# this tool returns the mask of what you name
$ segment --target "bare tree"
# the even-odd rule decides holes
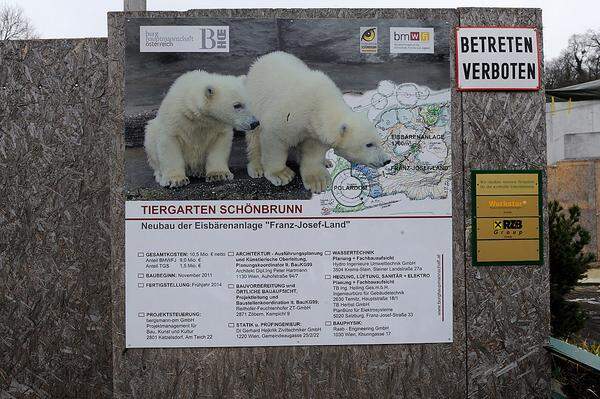
[[[559,56],[546,62],[545,71],[545,82],[547,88],[557,88],[600,79],[600,30],[590,30],[581,34],[575,34],[570,37],[567,47],[561,51]]]
[[[34,39],[38,37],[31,22],[24,12],[23,8],[17,5],[0,4],[0,40],[5,40]]]

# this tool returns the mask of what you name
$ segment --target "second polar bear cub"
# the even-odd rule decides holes
[[[160,106],[156,118],[147,123],[144,144],[150,166],[153,168],[156,181],[163,187],[180,187],[189,183],[188,176],[205,177],[207,181],[229,180],[233,178],[228,166],[233,136],[233,128],[246,131],[256,128],[260,123],[249,111],[247,105],[247,96],[243,77],[221,75],[200,71],[192,71],[182,75],[174,82]]]
[[[271,183],[278,186],[288,184],[294,176],[294,172],[286,166],[290,147],[298,147],[300,158],[300,172],[305,188],[315,193],[324,191],[332,179],[325,166],[325,155],[330,148],[349,161],[377,168],[390,163],[390,157],[382,148],[379,134],[365,114],[353,111],[345,102],[341,92],[332,80],[322,72],[310,69],[300,59],[284,52],[274,52],[261,57],[251,67],[247,76],[246,84],[250,100],[250,109],[260,119],[261,128],[253,133],[247,133],[248,155],[248,173],[253,177],[265,176]]]

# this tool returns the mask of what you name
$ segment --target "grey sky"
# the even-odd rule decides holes
[[[193,8],[204,8],[207,3],[212,7],[229,8],[246,8],[250,5],[259,8],[282,7],[355,7],[386,8],[402,6],[403,8],[414,7],[452,8],[457,7],[534,7],[543,9],[544,33],[544,53],[546,58],[556,56],[567,44],[568,39],[571,34],[583,32],[588,29],[600,29],[600,0],[576,0],[569,1],[547,0],[395,0],[222,0],[215,2],[196,0],[148,0],[148,10],[185,10]],[[106,12],[122,10],[123,0],[5,0],[5,2],[19,4],[24,8],[42,38],[106,37]]]

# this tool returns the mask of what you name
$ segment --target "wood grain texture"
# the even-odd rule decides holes
[[[112,381],[109,221],[108,187],[109,135],[105,126],[109,98],[105,94],[107,79],[106,55],[107,39],[70,40],[0,41],[0,398],[111,398]]]
[[[159,12],[111,13],[109,17],[109,90],[112,109],[113,167],[111,174],[112,233],[114,342],[114,395],[119,398],[186,398],[209,397],[232,398],[396,398],[457,398],[466,396],[465,331],[464,239],[462,183],[464,179],[462,165],[462,138],[459,119],[460,97],[453,94],[452,111],[454,174],[453,178],[454,232],[454,343],[450,344],[247,348],[124,349],[124,237],[123,156],[124,152],[123,131],[124,89],[123,85],[125,48],[124,22],[126,18],[141,17],[150,18],[205,17],[310,18],[391,18],[447,21],[453,27],[457,22],[456,10],[403,9],[397,10],[310,9],[298,10],[263,9],[259,10],[196,10],[185,12]],[[451,46],[452,63],[455,54]]]
[[[547,200],[544,187],[544,252],[545,264],[541,266],[491,267],[473,267],[471,256],[471,201],[470,170],[475,169],[546,169],[546,148],[544,96],[542,91],[537,92],[466,92],[462,94],[463,126],[464,141],[465,233],[467,244],[466,268],[467,316],[467,351],[468,395],[473,398],[547,398],[549,393],[550,373],[549,357],[543,347],[549,334],[550,315],[549,310],[548,241],[547,230]],[[535,26],[541,31],[541,9],[478,9],[459,9],[461,26],[475,25],[492,26],[504,25]],[[543,184],[545,188],[547,180],[544,172]]]

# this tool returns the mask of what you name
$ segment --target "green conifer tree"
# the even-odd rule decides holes
[[[559,338],[568,338],[581,329],[587,319],[587,315],[578,303],[565,301],[565,295],[570,292],[580,279],[585,276],[590,263],[595,260],[594,254],[585,252],[584,248],[590,241],[590,234],[579,224],[581,213],[580,208],[575,205],[569,208],[567,212],[563,212],[563,208],[555,201],[551,201],[549,205],[550,276],[551,308],[551,318],[552,336]]]

